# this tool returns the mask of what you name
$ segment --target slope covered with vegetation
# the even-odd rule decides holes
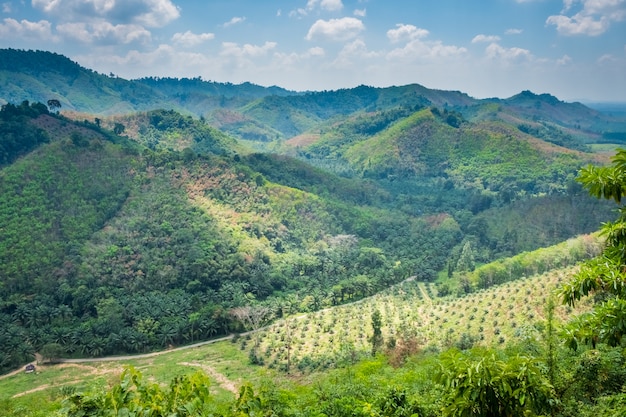
[[[110,390],[95,386],[63,392],[37,410],[29,406],[20,411],[7,399],[5,409],[18,414],[103,415],[115,408],[116,413],[247,415],[474,415],[477,409],[492,415],[598,415],[607,410],[623,411],[623,332],[622,220],[605,225],[604,261],[592,261],[578,273],[573,269],[550,272],[599,254],[603,245],[595,236],[571,237],[591,232],[610,217],[611,204],[588,197],[574,179],[585,163],[606,164],[609,154],[591,153],[591,144],[620,139],[624,120],[546,95],[524,92],[509,99],[476,100],[462,93],[431,90],[419,85],[384,88],[367,87],[300,94],[273,87],[212,83],[197,79],[148,78],[132,81],[94,73],[61,56],[44,52],[1,50],[0,95],[7,102],[0,111],[0,371],[7,371],[41,354],[45,360],[147,352],[170,348],[253,329],[253,334],[234,337],[226,352],[255,375],[267,373],[283,386],[267,392],[243,383],[235,400],[220,390],[216,400],[204,375],[175,378],[168,389],[145,380],[132,369]],[[623,192],[623,151],[610,167],[584,169],[583,184],[595,195],[620,201]],[[558,345],[556,327],[573,312],[595,309],[565,329],[569,346],[583,350],[576,354]],[[572,274],[577,276],[561,293],[570,306],[554,307],[552,289]],[[205,359],[190,353],[188,357],[218,380],[225,380]]]

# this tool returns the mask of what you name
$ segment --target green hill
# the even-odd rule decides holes
[[[274,94],[291,94],[285,90],[277,87],[266,88],[246,83],[239,85],[211,82],[193,79],[147,78],[136,80],[126,80],[111,74],[107,75],[98,73],[81,66],[64,56],[44,51],[28,51],[3,48],[0,52],[0,103],[20,103],[25,100],[45,103],[50,99],[58,99],[63,109],[102,115],[121,114],[130,112],[152,110],[160,108],[183,110],[190,113],[201,114],[211,108],[222,107],[229,103],[233,106],[239,106],[259,97]]]
[[[458,112],[468,121],[492,120],[504,122],[543,140],[571,148],[584,150],[587,143],[621,143],[626,129],[626,121],[621,114],[593,110],[579,103],[565,103],[548,94],[536,94],[526,91],[507,99],[475,99],[461,92],[429,89],[418,84],[380,88],[364,86],[333,91],[307,92],[293,92],[277,87],[263,87],[247,83],[237,85],[205,81],[199,78],[146,77],[138,80],[125,80],[112,74],[103,75],[82,67],[63,56],[49,52],[2,49],[0,53],[0,103],[19,103],[25,100],[44,103],[51,99],[58,99],[64,111],[108,115],[159,109],[173,109],[182,113],[205,117],[215,126],[241,139],[252,141],[260,148],[267,147],[268,142],[283,141],[304,133],[318,132],[331,124],[353,115],[362,115],[374,112],[431,107]]]
[[[592,153],[588,145],[620,138],[621,117],[525,91],[509,99],[476,100],[462,93],[431,90],[418,85],[296,93],[273,87],[213,83],[197,79],[148,78],[129,81],[88,71],[60,55],[3,49],[0,61],[0,97],[7,101],[0,109],[0,373],[17,368],[42,352],[48,359],[97,357],[168,349],[258,327],[270,318],[277,319],[270,327],[203,351],[172,352],[171,361],[135,360],[151,381],[165,383],[183,368],[200,367],[217,380],[218,415],[251,414],[281,405],[283,415],[320,415],[355,415],[440,415],[446,391],[430,377],[450,362],[438,353],[454,346],[478,358],[486,351],[467,351],[473,345],[492,346],[489,355],[505,365],[525,355],[539,361],[541,378],[549,379],[561,403],[552,412],[556,415],[600,415],[623,399],[623,353],[603,347],[575,354],[556,346],[548,310],[552,289],[574,270],[572,265],[597,253],[600,243],[592,236],[572,237],[591,232],[613,216],[609,203],[590,198],[574,180],[582,165],[608,162],[608,154]],[[112,379],[86,380],[67,370],[77,364],[43,368],[66,379],[47,382],[20,375],[9,388],[0,380],[0,415],[44,415],[58,410],[62,396],[79,402],[92,397],[71,396],[72,386],[92,391],[96,402]],[[280,395],[246,388],[244,379],[253,378],[257,389],[268,374],[270,387],[280,380]],[[91,374],[119,375],[121,363],[110,369],[84,365]],[[574,311],[571,307],[558,307],[555,325]],[[411,399],[393,386],[411,386]],[[231,392],[242,386],[241,397],[233,402]],[[384,359],[369,359],[373,351],[385,353]],[[588,300],[576,306],[580,312],[590,305]],[[57,98],[62,106],[41,104]]]

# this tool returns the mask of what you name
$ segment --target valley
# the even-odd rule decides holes
[[[275,87],[156,77],[130,80],[98,74],[54,53],[0,49],[0,373],[10,373],[39,357],[35,374],[17,373],[0,380],[0,416],[105,415],[120,404],[138,415],[151,407],[180,415],[313,415],[423,416],[462,415],[464,395],[450,389],[467,383],[468,392],[484,383],[459,380],[465,364],[508,381],[499,396],[514,395],[514,415],[602,415],[624,412],[626,378],[623,331],[622,218],[621,205],[626,119],[618,110],[564,102],[550,95],[523,91],[509,98],[475,99],[461,92],[434,90],[417,84],[384,88],[367,87],[317,92],[295,92]]]

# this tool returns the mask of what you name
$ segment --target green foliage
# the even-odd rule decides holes
[[[192,375],[177,377],[172,380],[168,388],[164,389],[157,384],[144,381],[142,374],[130,366],[122,374],[119,382],[106,392],[86,393],[77,393],[64,400],[64,407],[62,411],[67,417],[98,416],[152,416],[156,417],[185,416],[204,416],[211,407],[212,398],[209,389],[209,379],[205,374],[199,371]]]
[[[580,343],[590,343],[595,347],[599,341],[614,346],[620,345],[626,333],[626,279],[623,266],[626,262],[626,210],[621,203],[626,190],[626,150],[619,149],[608,167],[599,167],[589,166],[581,171],[579,180],[592,195],[598,198],[613,199],[619,206],[618,212],[619,216],[616,221],[606,223],[602,226],[601,233],[606,239],[606,245],[601,255],[585,263],[573,279],[562,287],[561,292],[563,302],[572,305],[588,294],[594,293],[599,301],[592,312],[580,317],[572,323],[567,335],[568,344],[575,350]]]
[[[481,349],[474,349],[466,354],[452,349],[441,356],[441,369],[437,375],[437,381],[444,386],[445,393],[443,413],[446,416],[519,416],[540,415],[550,410],[556,399],[553,387],[542,373],[540,365],[536,359],[525,356],[502,357],[500,353]]]
[[[371,338],[371,350],[372,356],[379,352],[384,342],[381,329],[382,325],[382,320],[381,316],[380,311],[376,310],[372,313],[372,326],[373,332]]]
[[[478,267],[473,271],[462,275],[471,283],[473,289],[486,288],[524,277],[543,273],[547,271],[572,265],[597,255],[601,249],[601,241],[595,235],[583,235],[550,247],[522,253],[509,258],[495,261]]]
[[[31,151],[41,144],[49,142],[50,138],[47,132],[31,123],[31,119],[42,114],[48,114],[47,108],[39,103],[34,103],[29,105],[29,101],[24,101],[21,105],[17,106],[10,103],[3,105],[0,110],[0,166],[9,164],[19,157]]]

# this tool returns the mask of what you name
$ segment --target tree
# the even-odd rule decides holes
[[[258,331],[261,327],[271,320],[273,313],[272,308],[265,306],[245,306],[243,307],[238,307],[231,310],[231,315],[240,321],[240,322],[248,332],[254,333],[255,338],[255,342],[252,354],[256,359],[256,351],[260,343],[260,335]]]
[[[49,99],[47,102],[47,104],[51,111],[57,110],[61,108],[62,106],[59,100],[57,99]]]
[[[536,359],[521,355],[509,358],[497,357],[496,352],[480,348],[475,348],[465,354],[453,348],[441,356],[440,369],[436,375],[437,382],[443,385],[445,390],[443,416],[517,417],[538,415],[548,411],[554,402],[554,389],[542,372]]]
[[[382,346],[384,342],[381,329],[382,325],[382,319],[381,314],[379,310],[375,310],[372,314],[372,323],[373,333],[370,340],[372,347],[372,355],[374,355],[379,351]]]
[[[116,123],[114,124],[114,128],[113,130],[116,135],[121,135],[125,130],[125,126],[121,123]]]
[[[560,292],[563,302],[572,306],[584,296],[595,293],[598,302],[590,313],[584,314],[576,318],[567,329],[567,342],[571,348],[576,349],[579,343],[591,344],[595,347],[598,342],[604,342],[611,346],[619,346],[626,333],[626,208],[622,204],[622,199],[626,194],[626,150],[618,149],[609,166],[601,167],[590,165],[581,170],[577,179],[595,198],[613,199],[618,206],[618,217],[616,221],[603,224],[600,234],[606,238],[603,252],[597,257],[584,263],[572,280],[562,286]]]
[[[51,363],[58,361],[65,353],[64,348],[58,343],[46,343],[42,348],[40,352],[43,362],[47,361]]]

